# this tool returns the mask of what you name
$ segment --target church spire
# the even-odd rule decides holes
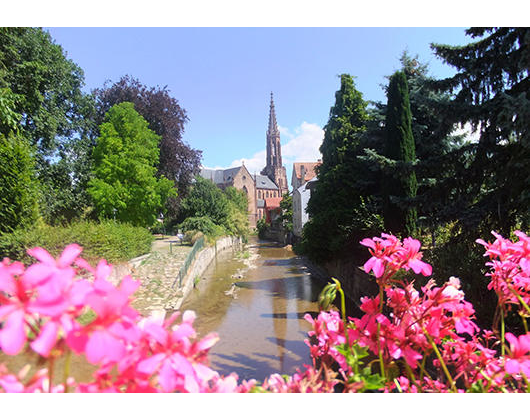
[[[276,119],[274,103],[273,98],[273,93],[271,92],[270,112],[269,115],[269,122],[267,135],[274,135],[278,133],[278,129]]]
[[[280,134],[277,123],[276,118],[273,96],[273,93],[271,92],[269,119],[267,134],[267,163],[265,168],[261,171],[261,175],[265,175],[271,179],[278,187],[280,196],[284,192],[288,190],[287,183],[286,170],[282,163],[281,147],[280,140]]]

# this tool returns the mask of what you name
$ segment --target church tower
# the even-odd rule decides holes
[[[278,187],[281,195],[288,191],[286,171],[285,167],[282,164],[282,160],[280,140],[280,133],[277,124],[273,96],[271,91],[271,98],[267,136],[267,142],[266,146],[267,156],[266,167],[261,172],[261,174],[269,177]]]

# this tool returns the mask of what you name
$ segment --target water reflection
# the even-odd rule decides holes
[[[222,339],[210,351],[211,366],[222,374],[236,372],[241,379],[255,378],[260,380],[275,372],[287,374],[293,374],[298,367],[311,363],[308,347],[303,341],[311,325],[303,318],[305,313],[316,314],[318,307],[316,301],[321,285],[311,277],[299,258],[289,250],[270,243],[259,242],[255,240],[247,247],[259,257],[253,262],[255,266],[244,273],[244,278],[235,280],[231,277],[236,271],[245,267],[243,263],[235,259],[233,254],[220,255],[215,264],[211,265],[202,277],[198,287],[185,302],[181,310],[192,309],[197,313],[196,327],[200,335],[216,330]],[[235,299],[223,293],[230,288],[234,282],[238,287]]]

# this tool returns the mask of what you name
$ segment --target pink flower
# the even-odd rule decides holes
[[[506,372],[512,375],[522,373],[528,378],[530,378],[530,333],[516,337],[511,333],[508,332],[504,335],[510,344],[510,355],[506,361],[505,368]]]
[[[360,243],[368,247],[372,257],[365,263],[363,268],[366,273],[373,271],[378,281],[388,270],[388,274],[385,278],[390,276],[400,269],[410,270],[411,269],[417,274],[421,273],[426,276],[432,275],[432,267],[421,260],[422,254],[419,250],[421,246],[420,241],[410,238],[406,238],[402,244],[395,236],[382,233],[382,238],[375,237],[371,239],[367,238],[363,239]]]
[[[421,273],[425,276],[430,276],[432,273],[432,267],[428,264],[422,261],[421,260],[422,254],[419,250],[422,244],[417,240],[409,237],[403,241],[403,248],[402,248],[404,252],[401,256],[404,261],[406,261],[402,268],[411,269],[417,274]]]
[[[520,299],[528,305],[530,301],[530,239],[523,232],[515,231],[520,241],[514,242],[504,238],[495,232],[491,232],[497,239],[492,243],[487,243],[479,238],[476,242],[483,245],[486,249],[485,256],[489,257],[491,261],[485,264],[491,267],[490,271],[487,275],[492,279],[488,285],[488,289],[492,289],[496,292],[500,304],[509,310],[513,306],[519,307],[521,304]]]
[[[0,321],[5,320],[2,328],[0,331],[0,346],[3,352],[9,355],[16,355],[21,351],[27,340],[25,321],[25,313],[23,309],[18,309],[12,305],[6,305],[1,307],[0,308]]]
[[[191,341],[196,335],[192,325],[196,315],[191,311],[186,311],[183,315],[181,324],[174,327],[173,331],[166,330],[178,313],[168,320],[163,322],[157,319],[152,318],[146,321],[142,327],[152,355],[141,359],[137,365],[136,371],[145,377],[149,377],[158,373],[157,378],[158,383],[164,392],[201,392],[209,389],[209,382],[220,380],[219,374],[204,364],[207,352],[218,340],[217,334],[210,334],[195,343]],[[220,381],[219,387],[228,387],[232,380]]]
[[[11,263],[6,258],[0,265],[0,321],[3,325],[0,331],[0,347],[5,354],[13,355],[18,354],[24,346],[27,340],[27,336],[26,315],[31,318],[32,312],[29,307],[31,299],[35,292],[31,285],[25,279],[20,277],[24,272],[23,267],[18,263]]]
[[[95,364],[102,362],[117,362],[124,356],[127,343],[136,341],[139,336],[139,330],[135,323],[139,316],[137,312],[129,306],[130,296],[140,284],[126,275],[118,288],[102,278],[95,280],[93,290],[86,295],[86,303],[97,313],[97,318],[91,323],[83,328],[70,331],[67,337],[67,342],[72,349],[78,353],[85,352],[88,361]],[[84,335],[87,339],[80,339]]]
[[[383,233],[382,237],[386,239],[376,237],[372,238],[365,238],[359,243],[370,248],[370,252],[373,256],[365,263],[364,268],[365,272],[369,273],[372,269],[376,278],[381,278],[385,271],[385,267],[393,260],[390,257],[394,252],[400,248],[401,244],[395,236],[389,235]]]

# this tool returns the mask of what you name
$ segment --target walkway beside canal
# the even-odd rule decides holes
[[[182,296],[182,292],[175,283],[175,279],[177,279],[179,272],[192,248],[190,245],[181,244],[176,236],[157,237],[153,243],[151,252],[145,256],[131,260],[127,265],[127,270],[131,276],[135,279],[141,281],[141,285],[134,296],[133,306],[145,316],[154,311],[164,310],[168,311],[172,310],[177,300]]]
[[[117,285],[125,275],[130,275],[135,279],[140,281],[141,285],[134,295],[132,306],[144,316],[150,315],[153,311],[166,313],[178,310],[184,299],[195,286],[195,283],[216,256],[217,252],[229,248],[233,250],[241,245],[240,239],[232,237],[225,237],[218,239],[215,245],[209,246],[197,243],[193,246],[181,243],[175,235],[156,239],[153,243],[151,252],[115,267],[111,276],[111,282]],[[178,274],[182,268],[183,272]]]

